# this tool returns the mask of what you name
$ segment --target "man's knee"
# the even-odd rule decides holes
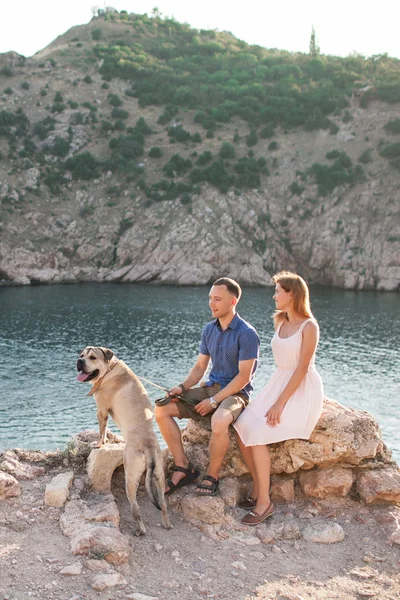
[[[220,434],[227,433],[230,425],[233,421],[233,416],[231,412],[227,409],[223,409],[221,408],[216,411],[213,415],[211,419],[211,428],[212,432],[216,434]]]
[[[177,408],[176,404],[172,402],[164,406],[160,406],[160,407],[156,405],[154,411],[155,418],[157,423],[159,423],[164,420],[179,416],[178,408]]]

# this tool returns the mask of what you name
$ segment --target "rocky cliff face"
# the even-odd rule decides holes
[[[221,275],[231,276],[245,284],[266,285],[274,272],[283,269],[295,269],[312,282],[354,289],[398,290],[400,278],[400,172],[378,153],[386,122],[396,117],[396,106],[376,101],[363,109],[357,99],[350,100],[351,122],[333,116],[338,131],[333,135],[326,131],[276,131],[276,150],[269,149],[269,140],[260,139],[253,150],[255,155],[267,157],[270,176],[264,176],[258,189],[222,193],[205,183],[185,205],[179,199],[152,203],[138,186],[110,170],[89,181],[74,181],[70,172],[57,192],[52,192],[45,184],[46,169],[61,160],[48,151],[56,138],[67,140],[69,157],[83,148],[101,157],[106,155],[111,134],[102,132],[88,119],[94,105],[105,114],[110,108],[107,94],[124,92],[125,84],[117,79],[111,81],[107,90],[103,89],[101,77],[93,73],[91,86],[73,85],[79,73],[68,67],[54,67],[48,62],[42,70],[32,58],[17,69],[12,77],[0,76],[0,90],[11,82],[13,93],[0,93],[0,111],[24,110],[31,124],[44,120],[49,113],[40,94],[43,89],[73,94],[74,100],[60,113],[55,115],[55,128],[36,144],[42,150],[42,164],[23,157],[22,142],[18,141],[14,153],[7,153],[7,140],[0,137],[0,279],[7,284],[51,283],[89,281],[152,282],[174,284],[206,284]],[[371,153],[371,162],[364,166],[365,181],[338,186],[326,196],[320,195],[312,176],[305,179],[300,176],[315,162],[330,164],[325,155],[332,150],[344,152],[356,165],[361,153],[368,149]],[[143,116],[153,131],[149,145],[158,144],[164,151],[163,163],[180,148],[170,144],[164,130],[156,122],[162,109],[140,108],[136,98],[124,98],[132,122]],[[217,154],[223,138],[232,140],[234,130],[239,133],[238,151],[249,152],[243,140],[248,131],[247,124],[239,122],[226,126],[219,139],[205,140],[196,150],[198,154],[207,147]],[[91,104],[92,108],[81,108],[84,124],[74,124],[75,99]],[[198,129],[189,110],[180,119],[185,128],[193,133]],[[142,164],[151,176],[156,174],[155,160],[144,158]],[[290,187],[295,181],[299,185],[295,194]],[[29,81],[29,91],[19,84]]]

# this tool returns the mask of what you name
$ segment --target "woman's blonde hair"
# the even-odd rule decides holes
[[[305,318],[310,318],[314,319],[311,309],[309,294],[309,290],[307,285],[303,278],[295,273],[288,271],[281,271],[273,276],[271,279],[271,283],[275,285],[279,283],[282,288],[287,292],[292,292],[294,303],[294,309],[297,314]],[[288,319],[287,311],[277,310],[273,316],[275,327],[276,327],[283,321]]]

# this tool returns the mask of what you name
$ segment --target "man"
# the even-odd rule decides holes
[[[253,387],[252,382],[257,365],[259,350],[259,337],[255,329],[236,313],[236,307],[241,295],[241,289],[238,283],[229,278],[221,278],[214,282],[209,295],[209,303],[214,319],[203,328],[200,350],[196,363],[182,383],[170,390],[171,401],[155,407],[155,417],[162,435],[170,450],[175,462],[172,476],[167,482],[166,495],[198,478],[199,472],[188,461],[184,453],[180,430],[174,418],[194,418],[199,419],[211,416],[211,437],[209,447],[210,456],[208,470],[201,483],[197,485],[196,494],[207,496],[217,495],[219,486],[218,475],[229,445],[229,427],[238,417],[247,404]],[[208,368],[211,359],[212,365],[210,375],[205,384],[195,387],[202,379]]]

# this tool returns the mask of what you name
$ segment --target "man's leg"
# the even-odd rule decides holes
[[[230,441],[229,428],[234,419],[232,412],[225,408],[219,407],[213,415],[211,421],[211,427],[212,431],[209,446],[209,467],[206,474],[216,479],[218,479],[219,472],[228,449]],[[206,480],[201,483],[212,488],[213,483]],[[197,491],[204,495],[207,495],[207,490],[197,488]]]
[[[167,444],[172,455],[176,466],[187,468],[189,463],[184,453],[180,429],[174,418],[179,416],[178,408],[174,402],[170,402],[169,404],[161,407],[155,406],[155,417],[162,436]],[[185,473],[176,471],[172,473],[171,478],[172,482],[176,484],[186,476]]]

